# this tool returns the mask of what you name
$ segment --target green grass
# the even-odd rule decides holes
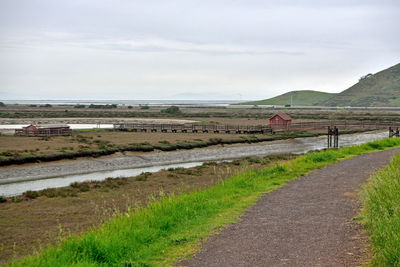
[[[400,146],[400,139],[386,139],[359,146],[311,153],[297,157],[293,160],[285,162],[260,170],[252,170],[241,173],[208,189],[175,196],[165,196],[161,200],[151,203],[148,207],[134,210],[124,214],[118,214],[107,223],[97,229],[93,229],[79,236],[72,236],[55,246],[46,248],[36,255],[28,257],[20,261],[12,263],[10,266],[164,266],[185,258],[199,249],[198,243],[217,231],[221,227],[233,222],[264,193],[268,193],[290,181],[308,173],[313,170],[359,154],[371,152],[396,146]]]
[[[361,218],[369,233],[374,257],[370,264],[373,266],[400,266],[400,166],[400,154],[395,156],[390,164],[371,177],[369,183],[363,188],[361,196],[364,206]]]
[[[272,98],[264,100],[241,103],[239,104],[252,105],[280,105],[285,106],[283,105],[304,106],[311,106],[328,99],[335,95],[335,94],[309,90],[304,90],[300,91],[292,91]]]

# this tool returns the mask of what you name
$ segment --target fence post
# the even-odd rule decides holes
[[[332,131],[329,125],[328,128],[328,138],[327,140],[328,148],[330,148],[332,144]]]
[[[334,138],[334,148],[338,148],[338,143],[339,131],[337,127],[335,125],[333,130]]]

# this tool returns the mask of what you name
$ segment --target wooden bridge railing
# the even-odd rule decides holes
[[[71,129],[46,129],[30,130],[20,129],[16,129],[15,131],[15,135],[18,136],[40,137],[59,136],[67,136],[71,135],[72,132]]]
[[[335,126],[343,130],[350,129],[362,129],[369,130],[386,129],[389,127],[400,127],[400,122],[385,122],[363,121],[338,121],[319,121],[299,122],[288,124],[258,125],[233,125],[207,124],[203,125],[199,124],[150,124],[128,123],[114,123],[114,129],[116,130],[138,132],[195,132],[193,133],[200,132],[206,133],[210,132],[217,133],[263,133],[283,131],[296,131],[319,130],[323,130]]]

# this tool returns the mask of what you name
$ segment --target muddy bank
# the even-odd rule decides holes
[[[0,184],[4,185],[26,181],[43,179],[43,188],[45,188],[47,179],[78,174],[88,174],[92,173],[95,176],[97,172],[147,167],[189,162],[199,162],[241,158],[255,156],[264,156],[276,154],[293,153],[303,153],[308,151],[322,149],[326,147],[326,136],[321,137],[301,138],[245,145],[230,145],[199,149],[164,152],[134,153],[119,153],[109,156],[94,158],[75,160],[65,160],[56,162],[29,164],[18,166],[1,167],[0,172]],[[347,135],[340,136],[340,146],[346,146],[360,144],[386,137],[386,132],[377,132],[373,133],[367,133]],[[0,195],[4,194],[5,189],[0,186]]]
[[[157,144],[147,142],[115,145],[116,144],[110,144],[109,141],[96,140],[97,148],[84,150],[74,151],[66,151],[69,147],[65,146],[61,149],[64,152],[60,153],[60,147],[56,153],[31,154],[31,153],[25,155],[18,153],[14,156],[10,151],[3,152],[2,155],[6,154],[9,157],[0,159],[0,166],[5,166],[15,164],[19,164],[54,161],[66,159],[73,159],[85,157],[97,157],[115,154],[118,152],[151,152],[156,150],[165,151],[173,151],[183,149],[191,149],[209,147],[217,145],[230,145],[235,144],[268,142],[277,140],[281,140],[304,137],[313,137],[321,135],[321,133],[313,133],[302,132],[298,133],[286,133],[274,135],[258,136],[243,136],[233,135],[225,136],[222,138],[218,137],[214,134],[211,134],[212,137],[207,140],[197,139],[190,141],[178,141],[177,143],[173,144],[167,141],[161,141]],[[85,143],[91,143],[84,137],[78,137],[78,139],[84,140]],[[151,139],[155,137],[153,134],[146,137]],[[116,135],[124,132],[112,132]],[[125,132],[126,134],[132,135],[131,133]],[[195,134],[196,138],[199,135]],[[166,135],[162,133],[161,135]]]

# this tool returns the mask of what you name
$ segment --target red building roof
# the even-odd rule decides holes
[[[25,129],[30,130],[47,129],[53,129],[66,128],[70,128],[70,126],[65,124],[46,124],[34,125],[32,124],[30,125],[22,128]]]
[[[275,114],[270,118],[270,120],[274,118],[275,116],[279,116],[282,120],[289,121],[293,120],[292,119],[290,116],[285,113],[281,112],[279,112]]]

